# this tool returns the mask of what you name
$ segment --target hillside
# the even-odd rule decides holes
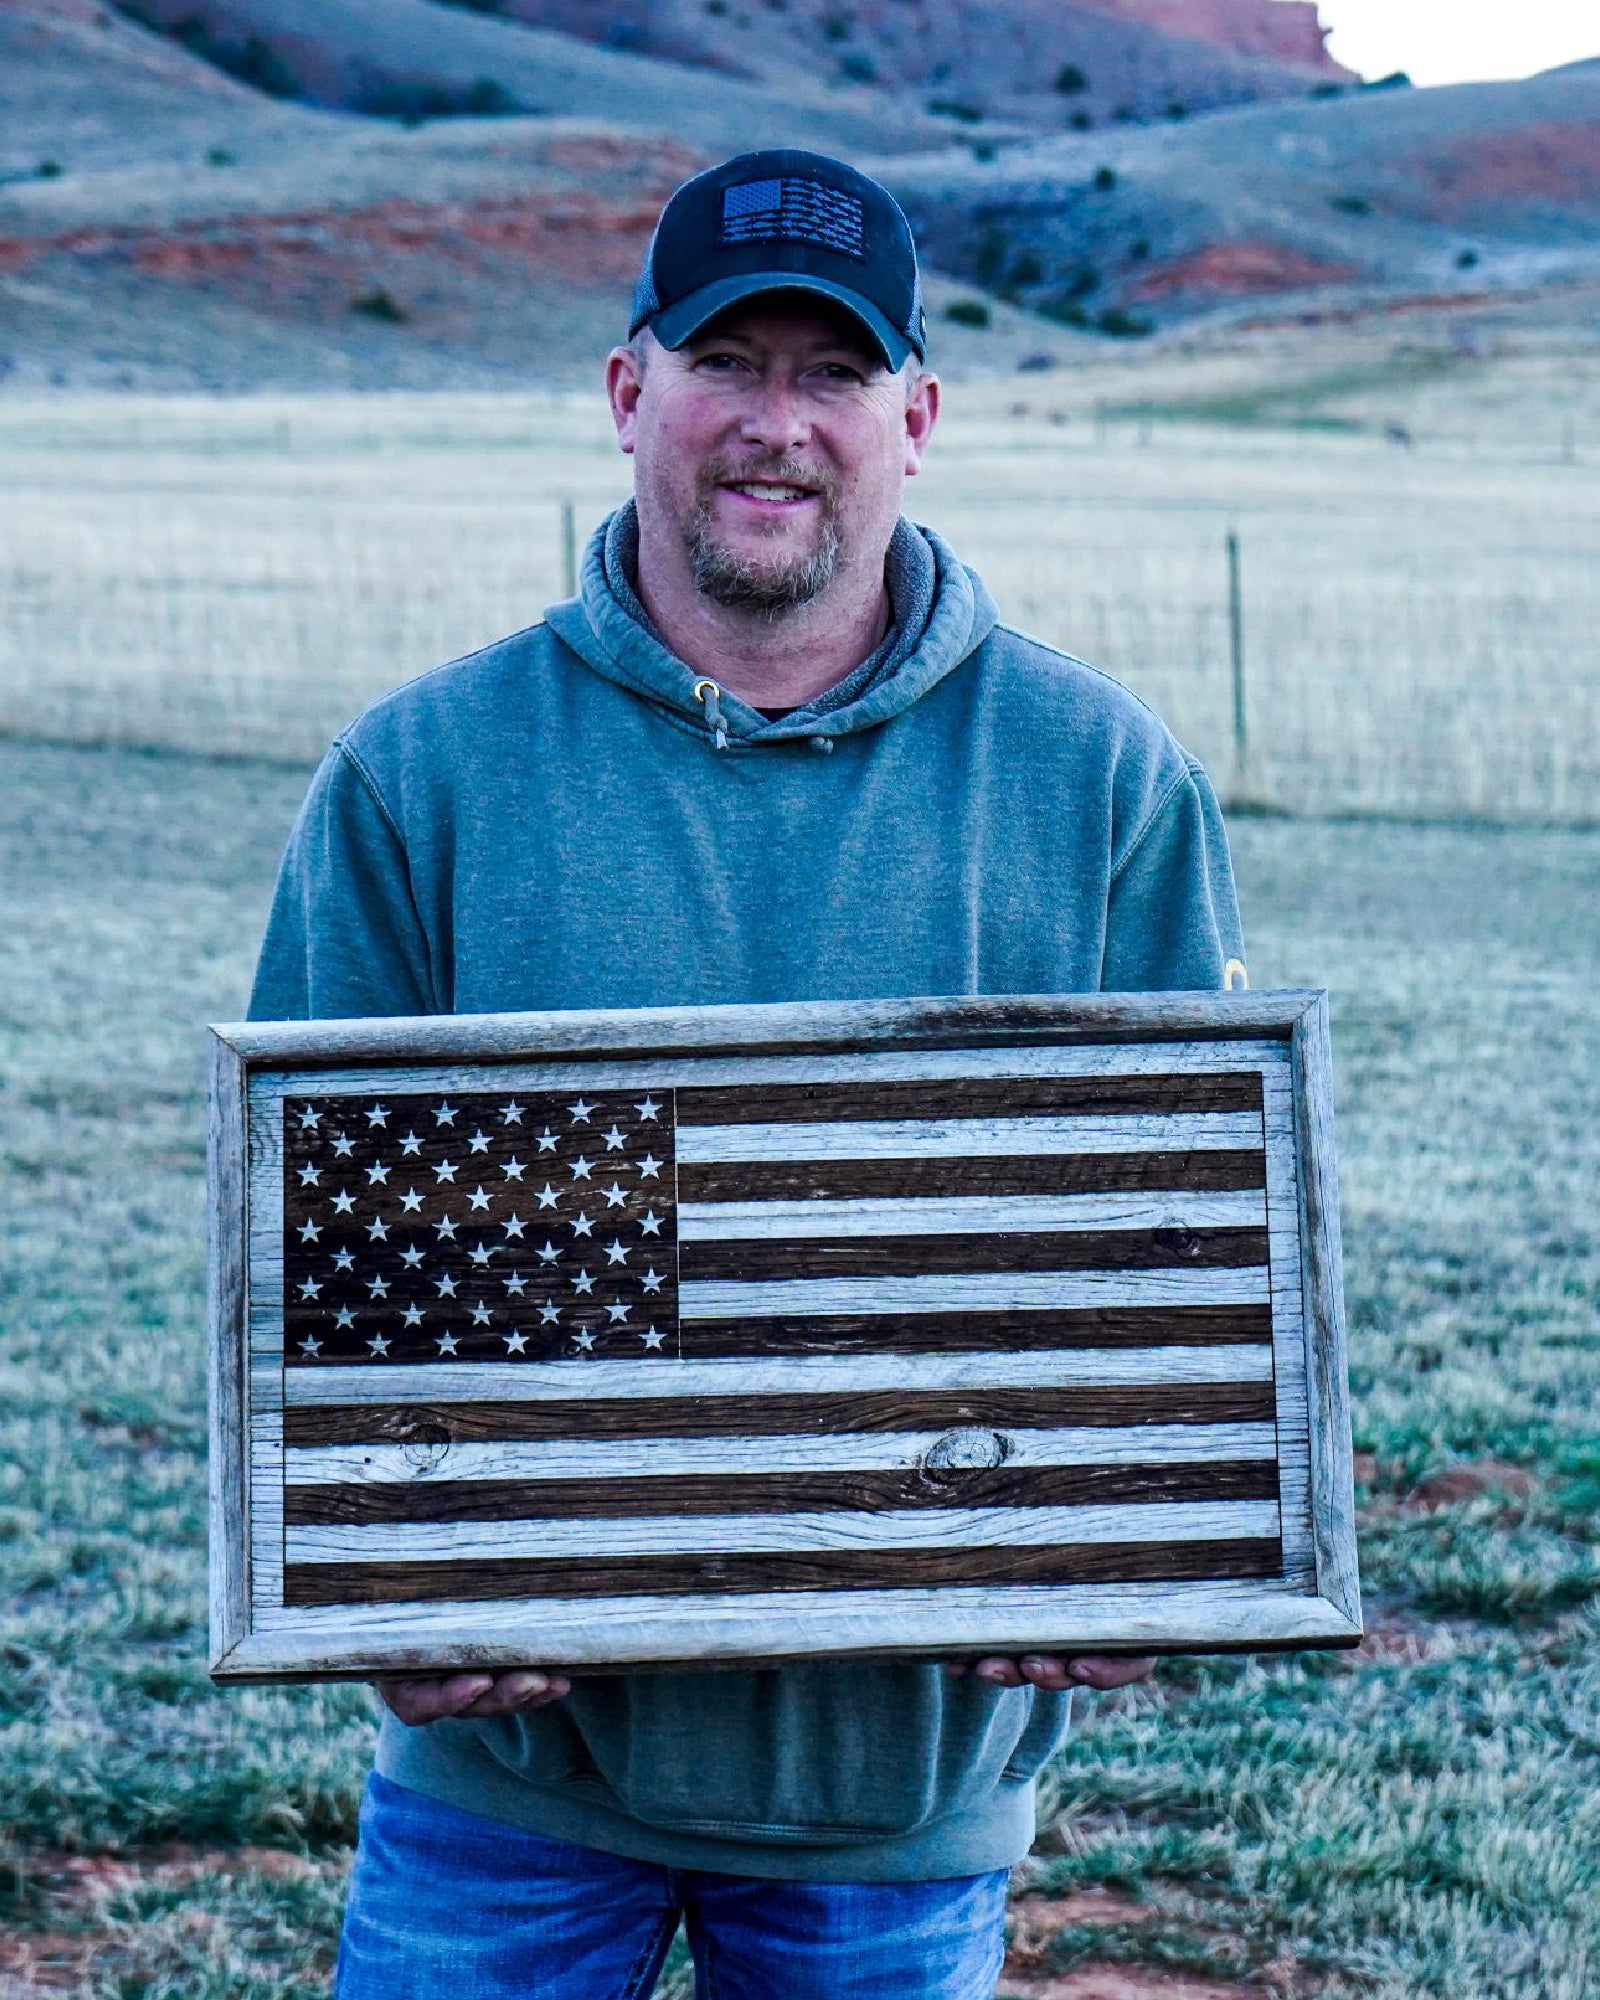
[[[799,78],[873,93],[880,101],[913,106],[982,142],[998,126],[1019,125],[1031,132],[1072,130],[1194,113],[1264,99],[1303,96],[1320,81],[1350,79],[1322,55],[1315,7],[1295,8],[1286,0],[1161,0],[857,0],[802,6],[773,0],[611,0],[491,0],[496,15],[739,78],[789,88]]]
[[[1248,313],[1262,300],[1297,295],[1306,309],[1413,298],[1446,303],[1596,276],[1600,269],[1600,65],[1583,65],[1520,82],[1360,93],[1324,101],[1252,106],[1186,125],[1053,140],[1008,153],[987,167],[954,158],[887,164],[886,175],[906,205],[930,262],[1029,309],[1070,325],[1095,324],[1101,315],[1144,315],[1152,324],[1222,307]]]
[[[0,380],[12,393],[61,386],[221,389],[485,386],[586,377],[623,322],[629,288],[661,200],[696,166],[740,146],[783,136],[834,147],[880,172],[904,198],[924,247],[940,366],[994,371],[1103,336],[1236,321],[1472,307],[1594,277],[1600,269],[1600,64],[1581,64],[1523,83],[1428,91],[1311,89],[1303,65],[1293,91],[1192,117],[1061,133],[994,116],[977,125],[857,86],[780,89],[782,36],[739,78],[675,58],[417,0],[138,0],[174,25],[168,36],[89,0],[0,0]],[[427,116],[373,90],[474,91],[477,65],[512,53],[490,79],[548,110]],[[1048,0],[1034,10],[1157,39],[1175,60],[1204,45]],[[980,0],[927,0],[929,19],[974,20]],[[1252,7],[1230,0],[1217,27],[1243,34]],[[1024,0],[994,0],[990,26],[1025,9]]]

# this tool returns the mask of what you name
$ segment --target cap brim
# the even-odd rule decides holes
[[[787,271],[747,274],[720,279],[695,291],[655,315],[648,323],[652,334],[668,349],[679,348],[724,311],[751,298],[778,292],[801,292],[825,298],[847,310],[867,331],[881,351],[890,370],[898,371],[914,351],[912,344],[878,308],[860,294],[825,278]]]

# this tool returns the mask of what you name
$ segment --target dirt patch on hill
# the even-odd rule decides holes
[[[1410,169],[1419,185],[1430,192],[1425,211],[1438,220],[1471,221],[1480,218],[1484,210],[1507,204],[1548,203],[1592,213],[1600,206],[1600,124],[1544,122],[1510,132],[1493,133],[1463,141],[1446,152],[1414,161]]]
[[[1184,296],[1240,297],[1285,292],[1351,281],[1362,275],[1358,268],[1348,263],[1318,258],[1289,245],[1257,239],[1210,244],[1190,253],[1149,266],[1129,288],[1130,296],[1142,302]]]

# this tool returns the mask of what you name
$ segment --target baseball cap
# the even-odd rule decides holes
[[[666,348],[679,348],[717,315],[742,301],[770,291],[803,291],[834,301],[852,314],[870,334],[893,370],[913,354],[925,356],[926,331],[915,245],[908,222],[892,195],[881,185],[838,159],[801,150],[780,149],[741,154],[683,183],[667,202],[656,227],[634,295],[629,337],[646,326]]]

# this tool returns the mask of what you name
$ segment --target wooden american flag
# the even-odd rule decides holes
[[[277,1639],[276,1670],[317,1669],[317,1635],[358,1633],[373,1661],[534,1657],[565,1661],[820,1651],[907,1650],[906,1616],[943,1606],[1029,1623],[1087,1598],[1128,1611],[1128,1643],[1161,1643],[1137,1614],[1186,1590],[1214,1606],[1317,1597],[1292,1036],[1060,1045],[600,1063],[484,1071],[277,1073],[249,1088],[255,1253],[250,1624]],[[1328,1643],[1302,1621],[1282,1639]]]

